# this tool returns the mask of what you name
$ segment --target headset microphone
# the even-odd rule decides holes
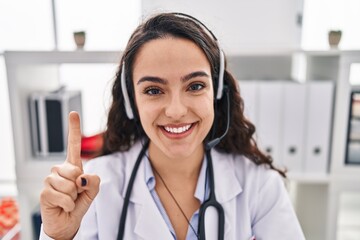
[[[230,106],[229,91],[228,87],[225,85],[223,89],[223,90],[226,94],[227,104],[227,123],[225,131],[223,134],[223,135],[208,142],[205,147],[207,151],[216,146],[226,135],[229,129],[230,123]]]

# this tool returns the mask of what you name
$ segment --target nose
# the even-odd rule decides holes
[[[180,94],[175,94],[171,96],[165,108],[165,115],[170,118],[177,120],[180,119],[187,114],[188,108],[185,102],[185,101]]]

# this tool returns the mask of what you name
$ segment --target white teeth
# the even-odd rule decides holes
[[[191,126],[191,124],[181,127],[177,128],[165,127],[164,128],[167,132],[174,133],[178,133],[176,134],[182,133],[188,130],[189,130],[189,129]]]

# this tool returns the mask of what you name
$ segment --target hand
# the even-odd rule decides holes
[[[53,167],[50,175],[45,178],[44,185],[45,185],[40,197],[41,215],[43,223],[43,231],[50,237],[56,239],[72,239],[78,231],[82,219],[99,190],[100,180],[98,176],[85,174],[83,172],[82,163],[80,155],[81,151],[81,132],[79,115],[75,112],[69,113],[69,123],[68,146],[67,157],[64,163]]]

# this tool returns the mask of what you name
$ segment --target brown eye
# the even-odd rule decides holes
[[[199,91],[205,87],[204,84],[197,83],[195,83],[191,85],[190,84],[189,91]]]
[[[144,90],[144,93],[148,95],[158,95],[162,93],[160,89],[156,88],[148,88]]]

